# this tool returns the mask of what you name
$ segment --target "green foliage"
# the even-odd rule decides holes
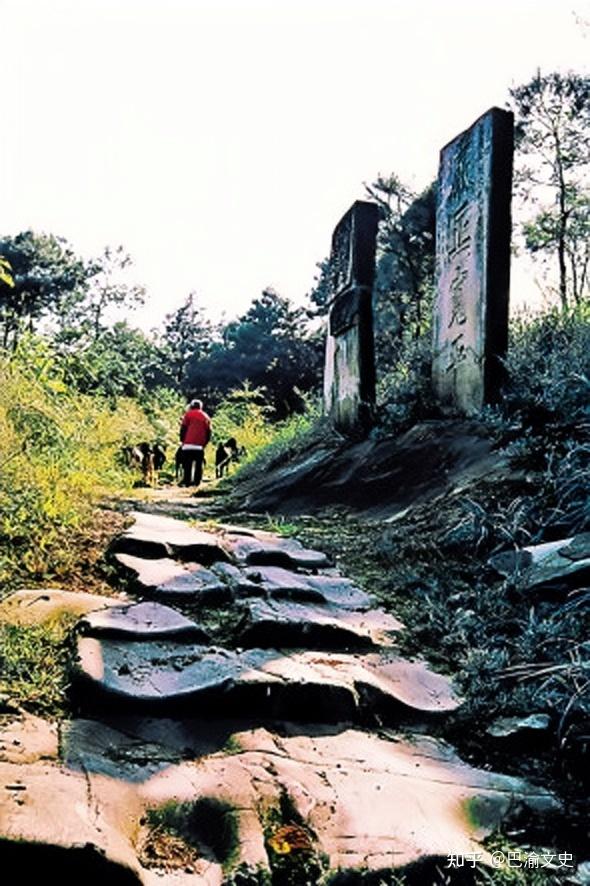
[[[129,484],[130,473],[118,463],[117,455],[123,444],[154,437],[154,426],[134,401],[122,401],[115,407],[104,398],[81,395],[68,385],[61,365],[46,342],[28,335],[13,354],[0,354],[0,582],[13,582],[19,577],[38,578],[61,575],[69,569],[76,555],[73,542],[75,535],[90,518],[93,505],[104,492],[118,490]]]
[[[71,652],[67,641],[77,617],[68,615],[54,619],[45,624],[28,626],[0,625],[0,693],[5,694],[14,703],[44,716],[55,716],[64,712],[64,703],[68,682],[67,675]]]
[[[323,416],[319,403],[309,401],[306,413],[296,413],[281,422],[266,425],[264,433],[260,435],[258,445],[248,452],[248,458],[240,468],[237,476],[240,481],[254,478],[264,472],[285,462],[320,442],[324,439],[333,438],[334,432],[329,423]],[[242,438],[237,437],[239,444]]]
[[[68,299],[80,294],[86,279],[86,270],[83,262],[74,253],[63,238],[26,231],[15,236],[0,238],[0,254],[11,269],[11,280],[0,280],[0,346],[15,345],[22,330],[27,329],[32,330],[41,318],[59,312]]]
[[[304,408],[304,394],[320,386],[322,343],[307,334],[305,326],[307,316],[305,311],[292,305],[271,289],[266,289],[242,317],[224,327],[222,341],[214,342],[206,356],[190,359],[187,368],[187,389],[202,397],[206,402],[215,404],[228,392],[247,382],[254,388],[263,388],[268,402],[273,408],[275,417],[279,419]]]
[[[406,362],[405,349],[415,341],[429,334],[431,325],[434,273],[435,189],[433,184],[420,195],[413,192],[393,174],[386,178],[380,177],[367,188],[368,195],[381,207],[381,219],[378,236],[378,247],[374,293],[375,334],[377,363],[381,370],[387,372],[397,369],[398,364]]]
[[[143,304],[145,300],[145,290],[142,286],[124,281],[124,274],[132,265],[131,258],[121,245],[115,248],[107,246],[101,255],[85,264],[85,278],[82,290],[66,301],[63,310],[57,320],[62,336],[70,340],[74,338],[81,343],[95,342],[105,330],[105,313],[111,308],[124,306],[128,311]]]
[[[585,418],[590,414],[590,302],[583,302],[565,310],[553,309],[535,317],[521,317],[511,322],[509,349],[505,362],[508,378],[504,396],[506,409],[510,413],[529,413],[538,409],[540,418],[572,424]]]
[[[238,445],[244,447],[250,457],[272,440],[275,432],[269,420],[273,410],[265,401],[262,389],[252,389],[247,382],[243,387],[230,391],[225,398],[214,411],[213,420],[213,444],[224,442],[232,437],[238,441]]]
[[[166,316],[159,342],[165,367],[173,385],[180,390],[186,390],[186,372],[189,361],[198,362],[206,357],[213,335],[213,328],[211,323],[204,318],[201,308],[197,305],[195,293],[190,293],[186,300],[177,311]]]
[[[165,383],[168,379],[160,351],[153,341],[142,332],[129,326],[126,322],[117,322],[111,328],[103,330],[96,340],[69,342],[67,351],[63,349],[64,341],[63,334],[57,343],[62,346],[61,361],[67,378],[83,393],[94,393],[111,398],[124,397],[142,398],[150,391]]]
[[[517,150],[515,176],[518,192],[523,199],[525,208],[532,207],[533,213],[523,226],[526,247],[531,254],[556,261],[561,307],[580,302],[589,289],[588,273],[590,262],[590,155],[588,151],[588,140],[590,128],[590,78],[572,73],[542,75],[539,70],[530,82],[510,90],[511,106],[515,113],[515,130]]]
[[[390,433],[399,432],[413,422],[431,416],[436,409],[431,390],[431,356],[432,348],[430,334],[425,334],[417,338],[407,340],[398,351],[397,361],[386,369],[378,380],[377,387],[377,410],[376,433]]]

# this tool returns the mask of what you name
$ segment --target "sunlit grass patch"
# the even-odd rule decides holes
[[[5,624],[0,626],[0,693],[8,697],[13,702],[32,712],[48,716],[62,716],[67,710],[68,669],[72,654],[72,647],[69,639],[77,617],[72,615],[62,615],[42,625],[21,626]]]

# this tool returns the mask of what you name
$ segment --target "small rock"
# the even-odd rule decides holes
[[[559,552],[561,556],[573,561],[590,559],[590,531],[576,535],[571,542],[563,547]]]
[[[304,548],[302,544],[296,540],[277,537],[263,538],[226,534],[224,538],[224,544],[238,563],[253,566],[277,566],[286,568],[321,569],[330,566],[328,558],[324,553]]]
[[[526,547],[519,551],[508,551],[495,555],[488,560],[489,565],[504,576],[518,578],[524,590],[559,585],[570,585],[590,572],[590,556],[588,552],[588,537],[590,533],[585,533],[574,537]]]
[[[551,717],[547,714],[541,713],[537,713],[524,717],[512,717],[500,718],[496,720],[486,729],[486,733],[491,736],[497,738],[508,738],[526,732],[543,732],[549,730],[551,723]]]

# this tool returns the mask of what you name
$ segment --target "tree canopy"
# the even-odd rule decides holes
[[[531,254],[556,263],[559,296],[562,307],[579,302],[588,292],[588,275],[590,256],[590,78],[572,73],[562,74],[556,72],[544,75],[539,70],[529,82],[510,90],[510,104],[515,114],[516,158],[515,179],[518,191],[530,213],[523,226],[525,245]]]

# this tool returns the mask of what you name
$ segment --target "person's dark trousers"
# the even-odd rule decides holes
[[[199,486],[201,482],[203,472],[204,450],[182,450],[183,472],[183,486]]]

